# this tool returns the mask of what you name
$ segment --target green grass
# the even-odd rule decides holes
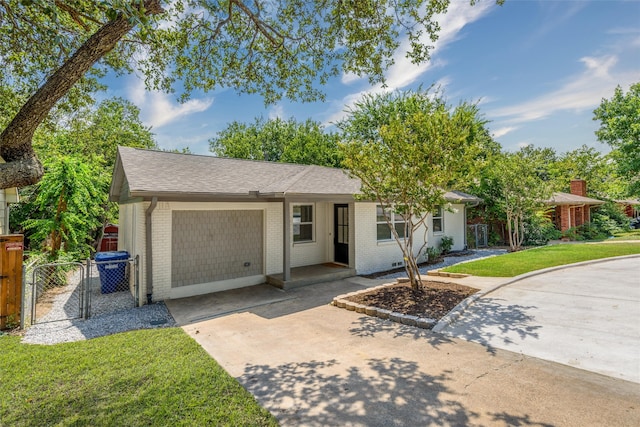
[[[511,277],[533,271],[550,267],[597,259],[634,254],[640,254],[640,242],[636,243],[613,243],[565,244],[540,247],[456,265],[443,269],[447,272],[464,273],[478,276],[493,277]]]
[[[209,426],[276,426],[277,422],[235,379],[231,377],[192,339],[179,328],[127,332],[86,341],[48,346],[21,344],[18,336],[0,336],[0,426]]]
[[[631,231],[616,234],[613,239],[609,239],[614,241],[625,240],[640,240],[640,229],[636,229]]]

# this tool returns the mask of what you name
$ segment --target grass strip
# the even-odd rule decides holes
[[[191,338],[178,327],[128,332],[85,341],[48,346],[23,344],[14,336],[0,336],[0,425],[15,426],[115,426],[204,426],[208,425],[225,426],[276,426],[277,422],[235,379],[230,376]]]
[[[447,272],[462,273],[486,277],[512,277],[529,272],[546,268],[591,260],[625,255],[640,254],[640,241],[636,243],[607,243],[563,244],[539,247],[455,265],[442,269]]]

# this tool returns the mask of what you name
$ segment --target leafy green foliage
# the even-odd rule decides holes
[[[556,191],[569,192],[571,180],[579,178],[587,181],[587,191],[589,196],[600,199],[621,198],[625,196],[626,190],[626,184],[617,172],[611,155],[605,155],[593,148],[584,145],[578,149],[557,155],[548,160],[547,165],[550,178],[553,182],[553,186]]]
[[[371,83],[383,83],[385,70],[393,63],[393,54],[409,40],[407,56],[415,63],[425,62],[439,31],[437,15],[445,13],[451,0],[417,0],[398,2],[394,0],[336,2],[289,0],[274,2],[266,0],[245,1],[179,0],[168,2],[157,0],[119,0],[95,2],[84,0],[45,2],[0,0],[0,56],[8,63],[0,77],[0,86],[15,84],[28,100],[0,134],[0,153],[8,163],[0,166],[0,184],[4,188],[34,184],[42,178],[42,164],[32,150],[32,138],[37,128],[60,100],[88,81],[91,74],[104,75],[107,67],[119,72],[131,72],[135,66],[144,75],[147,88],[174,91],[179,80],[183,101],[195,90],[209,91],[219,88],[232,88],[241,93],[259,93],[268,104],[283,98],[306,101],[322,99],[324,95],[319,86],[327,83],[329,78],[345,72],[368,76]]]
[[[94,230],[101,225],[99,221],[106,196],[106,188],[97,187],[94,178],[95,171],[88,165],[77,158],[69,157],[63,157],[58,160],[52,161],[47,165],[47,172],[37,187],[36,191],[34,216],[23,224],[25,229],[33,232],[29,235],[33,243],[40,244],[45,252],[49,253],[52,259],[56,259],[60,250],[75,255],[80,259],[87,257],[90,253],[89,237]]]
[[[439,247],[442,253],[445,254],[449,253],[454,243],[453,237],[449,236],[442,236],[440,242]]]
[[[425,256],[428,264],[434,264],[439,262],[441,258],[442,252],[442,250],[436,247],[427,247],[424,252],[425,252]]]
[[[94,108],[85,108],[76,110],[73,114],[60,121],[54,132],[49,133],[49,138],[40,138],[34,142],[34,148],[41,159],[45,160],[49,158],[68,155],[76,156],[100,166],[104,174],[110,177],[116,158],[117,146],[122,146],[151,149],[157,148],[150,128],[143,125],[139,117],[140,109],[129,101],[122,98],[110,98],[103,101]]]
[[[616,161],[620,174],[628,179],[629,187],[629,194],[640,195],[640,82],[632,85],[626,95],[620,86],[616,87],[614,94],[611,99],[603,99],[599,107],[594,110],[594,120],[601,121],[600,128],[596,131],[596,135],[600,141],[609,145],[613,148],[612,156]]]
[[[523,246],[538,246],[547,244],[551,240],[556,240],[561,238],[562,234],[551,220],[548,214],[548,209],[544,209],[533,212],[530,212],[525,216],[524,225]]]
[[[119,16],[124,16],[133,28],[110,54],[105,56],[93,72],[99,75],[104,73],[107,67],[120,72],[129,72],[135,67],[143,73],[150,88],[170,90],[179,79],[186,97],[194,90],[210,90],[221,87],[232,87],[242,92],[262,94],[268,103],[283,97],[305,100],[323,98],[317,83],[324,84],[331,77],[343,72],[367,75],[372,83],[383,82],[383,72],[393,62],[392,55],[399,47],[404,35],[409,39],[409,57],[415,62],[425,62],[439,29],[434,15],[446,12],[450,0],[418,0],[399,2],[388,0],[372,2],[334,2],[289,0],[276,2],[252,1],[177,0],[172,2],[155,0],[136,1],[124,0],[98,2],[85,0],[54,2],[8,0],[0,2],[0,55],[6,58],[5,81],[17,81],[32,90],[75,52],[90,35]],[[157,12],[161,3],[165,13]]]
[[[499,161],[494,164],[493,176],[494,184],[498,189],[497,197],[494,201],[499,208],[505,213],[510,250],[515,251],[520,250],[524,243],[527,218],[533,218],[535,213],[543,208],[545,200],[550,197],[551,189],[547,182],[540,176],[546,172],[540,168],[540,162],[535,162],[535,153],[525,149],[514,153],[504,153]]]
[[[340,167],[342,159],[342,154],[338,147],[338,135],[331,133],[326,133],[321,124],[311,120],[299,123],[292,119],[287,120],[277,119],[265,121],[261,118],[250,124],[245,124],[234,121],[209,141],[211,151],[217,156],[235,158],[304,164],[311,164],[334,167]]]
[[[591,217],[591,222],[578,227],[573,227],[566,232],[566,236],[572,240],[602,240],[630,230],[629,219],[624,213],[621,207],[613,202],[609,201],[592,212]]]
[[[60,250],[69,251],[72,258],[81,259],[89,254],[99,238],[104,223],[117,221],[117,206],[106,201],[118,145],[146,148],[156,148],[151,130],[140,123],[138,107],[121,98],[106,99],[94,109],[85,108],[77,110],[75,114],[57,122],[50,122],[49,126],[40,128],[34,142],[35,149],[47,167],[43,183],[21,189],[21,203],[11,208],[11,229],[24,231],[28,240],[32,241],[31,250],[44,243],[55,257],[61,257]],[[65,198],[67,184],[71,190],[80,192],[77,203],[86,205],[84,212],[80,205],[58,218],[57,213],[60,206],[59,196]]]
[[[0,417],[3,425],[20,426],[48,426],[52,425],[103,426],[123,425],[130,426],[168,425],[175,426],[277,426],[277,421],[267,410],[259,406],[254,398],[192,339],[178,327],[128,332],[79,342],[53,345],[33,345],[20,343],[20,337],[0,336],[2,355],[0,359]]]
[[[550,148],[537,148],[528,146],[520,150],[522,160],[529,163],[529,173],[550,191],[570,192],[570,180],[578,178],[586,179],[588,196],[604,200],[624,197],[626,186],[624,181],[618,174],[610,155],[604,155],[591,147],[583,146],[578,149],[559,154]],[[501,170],[499,163],[504,161],[504,157],[494,154],[480,171],[475,179],[470,181],[465,190],[483,199],[484,203],[470,211],[469,216],[474,217],[479,216],[487,224],[506,222],[506,214],[504,207],[501,184],[502,180],[498,180],[497,172]],[[545,218],[530,210],[524,216],[524,244],[542,244],[551,239],[559,238]],[[516,178],[513,173],[510,179]]]
[[[484,123],[479,117],[477,107],[469,104],[461,104],[455,108],[450,108],[441,95],[421,91],[365,96],[350,112],[350,116],[338,124],[343,133],[344,164],[351,174],[362,181],[360,199],[375,201],[381,205],[393,236],[401,249],[412,286],[417,287],[420,280],[417,258],[427,244],[425,240],[415,252],[414,243],[414,233],[421,227],[426,227],[427,215],[439,206],[447,204],[443,190],[455,187],[473,173],[474,160],[482,151],[484,139],[474,137],[487,134],[480,131]],[[399,236],[395,227],[391,226],[390,215],[394,212],[403,218],[407,237]]]

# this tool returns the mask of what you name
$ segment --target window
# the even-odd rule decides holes
[[[293,242],[313,242],[313,205],[293,205]]]
[[[385,218],[383,207],[380,205],[376,205],[376,216],[377,240],[380,241],[391,240],[393,237],[390,227]],[[393,213],[388,210],[388,214],[391,223],[400,237],[406,237],[405,232],[405,223],[402,215]]]
[[[442,233],[444,230],[443,215],[443,211],[442,206],[437,206],[436,209],[433,214],[432,221],[432,228],[434,233]]]

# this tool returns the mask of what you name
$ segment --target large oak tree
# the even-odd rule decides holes
[[[276,2],[261,0],[113,0],[107,1],[73,0],[0,0],[0,57],[5,65],[0,84],[17,86],[29,98],[0,134],[0,156],[7,162],[0,165],[0,189],[37,183],[44,171],[33,149],[31,141],[35,131],[59,100],[69,94],[89,76],[99,76],[108,67],[120,72],[138,70],[150,89],[181,90],[183,100],[196,90],[207,91],[222,87],[232,87],[240,92],[261,94],[268,103],[284,97],[307,101],[323,98],[319,86],[341,72],[367,75],[372,83],[382,82],[385,69],[393,62],[393,55],[406,37],[410,48],[407,54],[415,63],[428,60],[430,43],[437,39],[438,27],[436,15],[446,12],[450,0],[380,0],[372,1],[352,0],[330,1],[284,0]]]

